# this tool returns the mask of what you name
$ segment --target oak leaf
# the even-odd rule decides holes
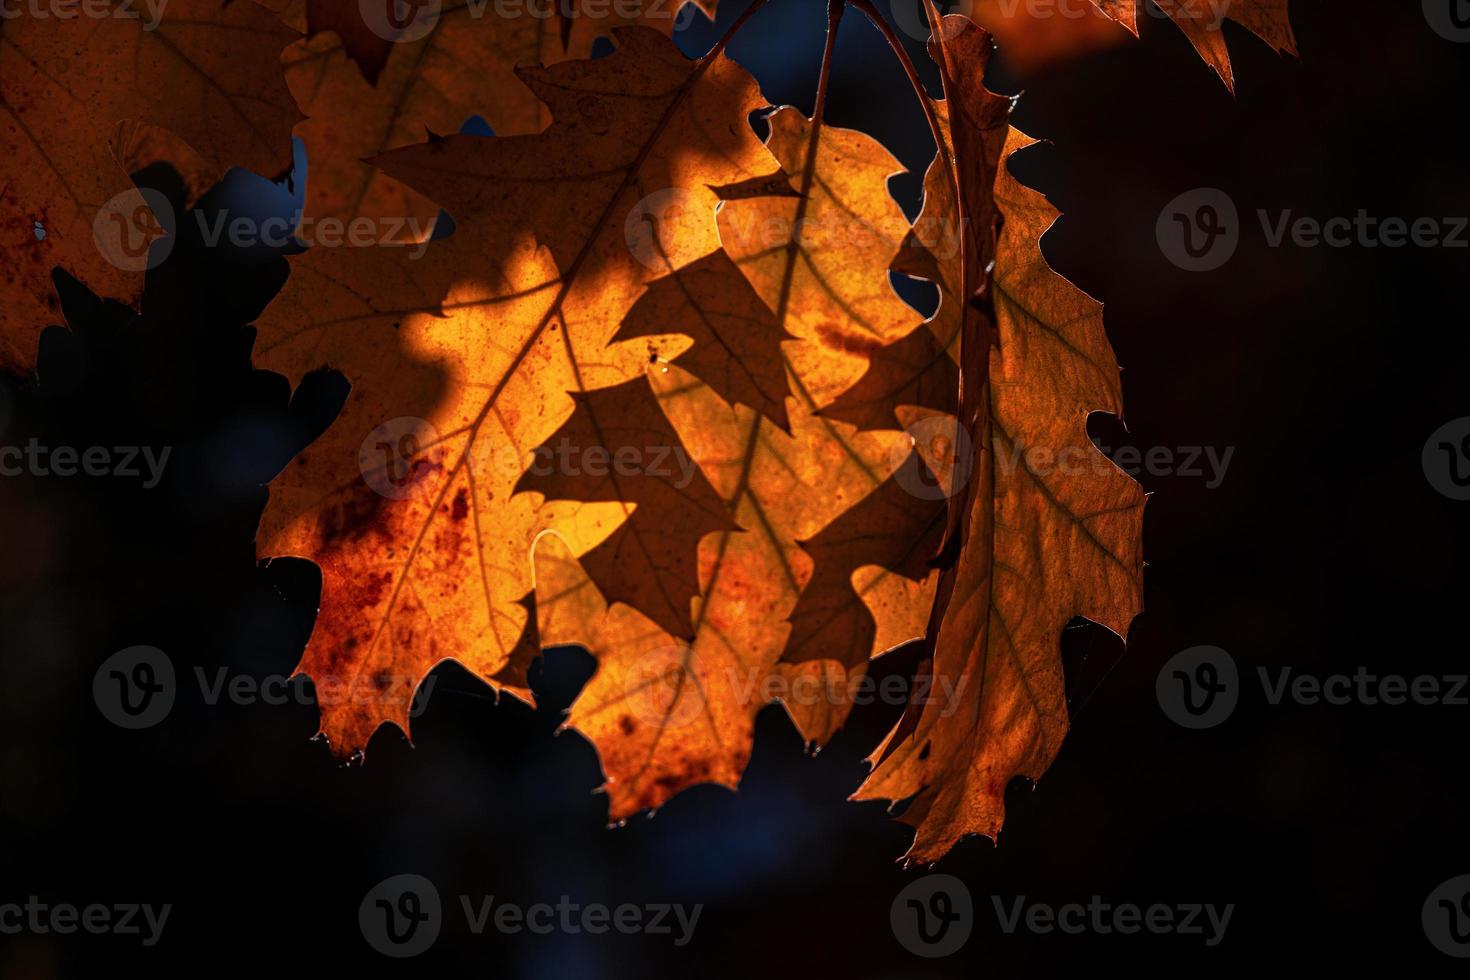
[[[326,364],[341,370],[354,386],[335,425],[274,482],[259,545],[262,553],[308,556],[323,569],[322,609],[300,670],[352,685],[379,678],[419,678],[451,656],[494,685],[533,625],[524,600],[533,592],[533,547],[546,534],[583,556],[611,538],[638,509],[629,500],[555,501],[516,488],[543,445],[579,411],[596,412],[605,400],[570,395],[645,381],[651,338],[611,342],[649,282],[718,248],[713,187],[773,176],[778,166],[743,120],[764,103],[752,78],[718,51],[692,62],[651,29],[620,30],[618,50],[602,59],[520,71],[526,85],[550,106],[554,121],[543,134],[513,137],[454,136],[396,151],[377,160],[388,173],[442,202],[456,220],[456,232],[415,260],[411,249],[313,249],[295,259],[287,287],[260,322],[259,363],[295,380]],[[321,724],[335,751],[350,756],[386,721],[408,730],[407,704],[366,700],[326,707]],[[665,337],[657,348],[675,359],[690,341]],[[667,567],[662,590],[675,595],[685,574]],[[678,528],[680,553],[698,543],[698,528]],[[678,198],[683,207],[649,210],[648,197]],[[650,212],[657,216],[651,242],[634,235]],[[626,534],[639,535],[655,515],[643,514]],[[618,583],[610,571],[600,584],[614,592]],[[363,440],[386,445],[379,460]]]
[[[1223,31],[1224,19],[1233,20],[1267,42],[1274,50],[1296,54],[1295,41],[1288,17],[1288,0],[1237,0],[1223,5],[1213,0],[1092,0],[1104,13],[1137,35],[1139,8],[1144,2],[1152,2],[1180,28],[1203,59],[1220,77],[1230,90],[1234,91],[1234,75]]]
[[[1094,410],[1121,415],[1121,379],[1103,329],[1101,305],[1048,269],[1039,241],[1058,215],[1041,194],[1023,186],[1003,167],[994,194],[1003,219],[993,277],[994,342],[982,387],[983,404],[967,434],[977,449],[978,465],[964,495],[958,559],[949,582],[941,584],[937,631],[929,642],[929,689],[955,692],[952,698],[910,703],[903,719],[872,757],[875,767],[855,798],[911,801],[901,819],[917,828],[909,859],[931,863],[970,833],[996,837],[1003,821],[1005,787],[1017,774],[1036,780],[1055,758],[1068,725],[1059,642],[1063,625],[1080,615],[1124,635],[1142,603],[1141,526],[1145,495],[1136,483],[1104,457],[1086,436],[1085,419]],[[1005,161],[1033,141],[1013,130],[1006,144]]]
[[[393,0],[364,4],[314,0],[297,1],[282,16],[309,34],[284,55],[285,77],[306,119],[297,127],[309,160],[304,216],[312,220],[372,220],[385,241],[420,241],[429,238],[440,209],[434,201],[375,168],[368,160],[388,151],[422,142],[430,134],[457,133],[471,117],[481,116],[499,136],[534,134],[545,128],[551,117],[545,104],[519,77],[515,68],[591,58],[595,43],[621,27],[641,26],[670,35],[694,13],[694,0],[630,0],[609,5],[605,0],[552,0],[504,5],[493,0],[454,0],[408,7],[406,16],[389,16]],[[696,4],[712,17],[713,0]]]
[[[665,413],[740,525],[705,538],[700,547],[700,587],[692,638],[678,637],[625,606],[612,605],[565,548],[548,541],[538,548],[538,605],[544,642],[583,643],[598,657],[598,670],[572,707],[567,725],[594,741],[602,761],[612,820],[660,805],[678,791],[703,781],[735,787],[749,757],[755,715],[769,701],[781,700],[808,742],[824,743],[845,718],[868,659],[919,634],[933,583],[928,560],[938,536],[925,537],[926,527],[942,528],[943,506],[916,499],[895,480],[895,472],[914,463],[910,440],[892,413],[876,433],[825,417],[819,407],[863,377],[869,351],[924,330],[888,282],[887,272],[910,228],[885,186],[899,165],[876,141],[860,133],[816,124],[789,107],[770,116],[769,146],[791,183],[722,187],[721,238],[740,272],[719,256],[698,261],[706,280],[702,289],[678,293],[692,307],[723,309],[752,287],[791,339],[782,344],[789,381],[789,434],[771,414],[727,403],[731,390],[681,372],[679,359],[653,375]],[[673,295],[681,269],[651,286],[649,295]],[[825,635],[807,647],[809,626]],[[953,366],[945,356],[937,367],[941,375]],[[831,540],[836,526],[849,545]]]
[[[279,73],[279,53],[296,35],[254,4],[213,0],[171,0],[155,25],[138,5],[109,0],[101,17],[94,2],[85,14],[68,17],[25,15],[0,19],[0,156],[5,162],[0,181],[0,245],[7,259],[0,281],[0,369],[25,373],[33,367],[38,333],[59,314],[51,277],[53,268],[63,267],[99,293],[132,304],[139,300],[148,244],[162,234],[168,216],[151,215],[148,200],[130,185],[119,158],[136,168],[157,158],[156,152],[140,155],[136,129],[118,130],[124,120],[163,128],[184,141],[218,172],[233,164],[273,177],[291,166],[290,130],[299,117]]]

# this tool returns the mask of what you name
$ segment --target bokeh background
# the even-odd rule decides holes
[[[279,257],[180,247],[150,278],[145,324],[72,292],[69,327],[44,339],[39,383],[0,383],[4,443],[175,445],[167,480],[148,494],[101,482],[0,479],[0,900],[172,903],[163,941],[146,951],[126,937],[0,936],[0,975],[27,978],[92,976],[128,967],[169,975],[326,975],[400,967],[425,976],[564,978],[671,976],[952,977],[1059,976],[1089,970],[1227,977],[1253,971],[1396,968],[1416,977],[1464,972],[1425,940],[1419,909],[1435,885],[1470,869],[1465,749],[1470,707],[1270,705],[1254,682],[1227,723],[1202,733],[1178,728],[1158,709],[1154,680],[1168,657],[1199,643],[1228,649],[1245,674],[1289,665],[1296,673],[1465,674],[1468,505],[1435,493],[1420,466],[1423,443],[1444,422],[1470,414],[1470,249],[1270,248],[1251,219],[1235,258],[1215,273],[1185,273],[1159,252],[1154,225],[1166,202],[1195,187],[1222,188],[1246,215],[1263,208],[1313,216],[1468,216],[1470,47],[1434,32],[1418,2],[1293,0],[1301,58],[1280,57],[1235,24],[1226,25],[1238,82],[1233,98],[1168,21],[1142,17],[1142,35],[1055,70],[1023,74],[1001,54],[990,84],[1021,96],[1014,122],[1046,141],[1016,166],[1066,214],[1044,241],[1054,267],[1103,301],[1124,378],[1127,424],[1095,417],[1092,432],[1105,446],[1234,448],[1224,481],[1146,473],[1147,607],[1124,646],[1104,630],[1078,625],[1063,636],[1074,724],[1057,762],[1037,786],[1013,784],[1001,840],[967,840],[935,869],[962,878],[976,900],[977,924],[961,952],[932,961],[907,953],[888,927],[892,898],[925,869],[899,865],[910,834],[877,805],[845,803],[897,708],[864,707],[831,747],[809,756],[778,705],[766,708],[741,792],[701,786],[619,829],[607,829],[596,755],[578,735],[553,733],[594,663],[579,649],[552,650],[534,675],[540,710],[493,698],[460,668],[443,666],[411,747],[395,733],[379,734],[363,767],[340,768],[318,742],[311,706],[206,706],[184,697],[164,725],[131,734],[108,725],[92,703],[92,673],[114,651],[139,643],[163,648],[181,671],[289,674],[309,633],[319,580],[307,562],[256,563],[251,539],[271,472],[331,416],[249,365],[249,322],[285,274]],[[876,32],[853,13],[841,29],[827,121],[876,135],[907,168],[891,185],[911,214],[933,149],[912,94]],[[703,902],[695,939],[682,949],[660,935],[471,936],[454,914],[459,893],[518,902]],[[1225,942],[1207,949],[1200,937],[1004,934],[989,896],[1045,902],[1235,903]],[[774,0],[729,51],[758,77],[770,102],[812,110],[825,2]],[[357,903],[378,880],[407,871],[433,879],[453,914],[434,949],[407,964],[384,960],[362,941]],[[293,191],[237,173],[209,204],[289,212]],[[718,25],[694,24],[679,42],[700,54],[744,5],[723,0]],[[910,649],[879,662],[879,675],[912,669]],[[921,42],[910,52],[934,82]]]

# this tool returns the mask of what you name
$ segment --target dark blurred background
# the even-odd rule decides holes
[[[1079,625],[1063,637],[1074,724],[1057,762],[1037,786],[1013,784],[1000,841],[967,840],[933,870],[961,878],[975,901],[975,929],[961,951],[939,960],[914,957],[890,930],[890,903],[923,869],[898,865],[911,834],[876,805],[845,802],[897,708],[863,707],[834,745],[809,757],[779,706],[765,709],[741,792],[696,787],[646,819],[609,831],[595,753],[577,734],[552,734],[594,664],[578,649],[552,650],[533,675],[542,707],[500,702],[455,665],[441,667],[411,748],[397,733],[379,733],[364,767],[339,768],[319,742],[310,705],[206,705],[184,695],[163,725],[131,733],[107,723],[92,701],[92,675],[111,653],[141,643],[164,649],[177,667],[260,677],[291,672],[310,629],[319,581],[308,562],[256,563],[252,538],[270,473],[330,417],[273,376],[250,371],[248,324],[281,281],[280,259],[180,245],[152,274],[142,323],[68,288],[69,328],[46,335],[38,382],[0,384],[3,444],[175,446],[164,483],[148,492],[113,481],[0,479],[0,901],[172,903],[173,912],[155,948],[123,936],[0,936],[0,975],[85,977],[128,965],[161,973],[301,975],[403,966],[425,976],[1049,976],[1089,969],[1237,977],[1245,970],[1394,967],[1416,977],[1464,971],[1426,939],[1420,908],[1439,883],[1470,871],[1464,743],[1470,706],[1269,705],[1254,672],[1464,674],[1469,505],[1435,492],[1420,462],[1425,442],[1442,424],[1469,414],[1470,249],[1270,247],[1251,215],[1259,208],[1312,216],[1468,216],[1470,46],[1437,34],[1418,3],[1293,1],[1300,58],[1279,56],[1234,23],[1226,26],[1238,83],[1233,98],[1168,21],[1142,17],[1142,38],[1023,80],[1003,55],[990,80],[997,91],[1024,91],[1014,121],[1049,144],[1028,153],[1015,169],[1066,213],[1044,242],[1053,266],[1107,304],[1107,327],[1123,368],[1128,427],[1095,417],[1091,431],[1107,447],[1233,449],[1224,479],[1145,471],[1147,596],[1127,649],[1106,631]],[[911,92],[876,31],[851,13],[838,43],[828,122],[872,132],[911,170],[892,185],[911,214],[933,148]],[[459,893],[513,902],[704,903],[692,943],[651,935],[470,935],[457,911]],[[1003,933],[990,901],[1235,904],[1225,941],[1211,948],[1198,936]],[[775,0],[729,51],[758,76],[770,101],[812,110],[825,3]],[[405,872],[436,882],[449,920],[432,950],[402,964],[378,956],[359,932],[358,903],[378,881]],[[1160,711],[1154,681],[1170,656],[1202,643],[1227,649],[1247,679],[1234,715],[1216,728],[1190,732]],[[1238,253],[1216,272],[1184,272],[1164,258],[1154,228],[1168,201],[1200,186],[1225,190],[1246,218]],[[744,5],[723,0],[718,25],[695,25],[679,37],[688,53],[701,53]],[[205,204],[262,191],[242,174]],[[879,675],[912,670],[911,649],[878,664]],[[909,48],[932,83],[921,42]]]

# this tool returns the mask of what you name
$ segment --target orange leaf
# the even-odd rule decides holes
[[[279,73],[279,53],[295,36],[267,12],[252,4],[215,0],[171,0],[156,26],[136,4],[108,3],[118,16],[23,16],[0,19],[0,156],[7,162],[0,180],[0,244],[8,258],[0,285],[0,369],[26,373],[34,364],[37,339],[44,325],[59,318],[51,271],[62,266],[100,294],[134,304],[139,298],[148,244],[162,234],[169,217],[149,213],[160,200],[133,189],[117,158],[136,168],[153,160],[152,152],[141,154],[136,129],[120,133],[116,126],[124,119],[161,127],[184,140],[219,172],[234,163],[273,177],[291,166],[290,130],[299,117]]]
[[[515,4],[504,13],[493,3],[423,3],[405,17],[389,16],[391,0],[378,0],[382,7],[330,0],[307,0],[304,14],[298,9],[287,13],[288,22],[308,24],[311,36],[290,48],[284,59],[287,82],[307,119],[297,128],[310,160],[304,214],[310,220],[366,218],[378,223],[382,238],[403,241],[426,240],[440,211],[435,202],[364,162],[387,151],[422,142],[428,134],[456,133],[470,117],[480,114],[500,137],[538,133],[550,122],[550,111],[514,71],[521,65],[547,65],[590,57],[596,40],[612,36],[614,28],[639,25],[670,35],[690,13],[684,3],[656,0],[611,4],[597,0]]]
[[[420,678],[451,656],[494,685],[532,627],[523,601],[533,589],[532,546],[546,533],[583,556],[617,535],[639,537],[655,523],[628,500],[554,501],[516,488],[543,445],[574,416],[632,404],[568,395],[644,381],[651,339],[609,344],[647,285],[667,269],[716,249],[715,186],[775,172],[777,166],[743,120],[763,103],[753,79],[718,52],[694,63],[656,32],[630,27],[609,58],[520,71],[523,79],[551,108],[555,120],[543,134],[515,137],[454,136],[393,152],[379,161],[394,176],[443,202],[455,217],[457,232],[416,260],[416,249],[315,249],[296,259],[285,291],[261,319],[260,363],[295,379],[327,363],[345,373],[354,387],[335,425],[274,482],[260,543],[263,553],[307,556],[323,568],[323,606],[300,670],[361,686],[376,678]],[[339,753],[359,751],[384,721],[407,729],[407,704],[366,698],[325,708],[322,727]],[[685,202],[656,227],[657,250],[639,238],[651,191]],[[675,358],[690,341],[669,336],[657,347]],[[612,570],[593,565],[611,593],[621,584]],[[585,427],[614,432],[616,420],[587,417]],[[670,603],[660,594],[651,611],[667,618]],[[653,603],[657,590],[636,596]]]
[[[567,724],[590,738],[600,751],[613,820],[662,803],[677,791],[702,781],[735,787],[749,757],[754,719],[765,703],[781,699],[807,741],[824,743],[844,721],[869,658],[920,633],[932,583],[928,561],[942,529],[943,503],[913,497],[894,474],[917,464],[908,437],[895,431],[864,433],[817,413],[819,405],[864,376],[864,352],[916,332],[916,314],[893,293],[886,273],[910,227],[886,189],[897,162],[869,136],[822,126],[813,145],[814,123],[789,108],[772,115],[769,149],[803,191],[796,197],[783,182],[748,182],[722,188],[721,235],[741,272],[716,253],[653,284],[645,298],[679,296],[696,323],[735,305],[762,323],[741,298],[752,286],[790,338],[782,345],[789,377],[789,434],[767,415],[727,402],[733,387],[720,377],[713,384],[670,366],[653,376],[665,413],[740,525],[702,541],[692,638],[681,637],[622,606],[608,607],[603,593],[558,543],[538,545],[538,605],[544,642],[582,642],[596,654],[600,667],[572,708]],[[679,290],[688,269],[701,270],[699,289]],[[882,428],[900,428],[891,410]],[[747,355],[733,350],[729,368]],[[944,356],[939,373],[953,368]]]

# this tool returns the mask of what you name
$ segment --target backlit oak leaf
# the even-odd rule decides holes
[[[913,310],[897,296],[886,273],[911,226],[887,190],[887,178],[903,171],[901,165],[876,140],[858,131],[824,125],[812,168],[807,168],[811,123],[798,111],[788,107],[769,115],[769,147],[798,190],[809,177],[805,198],[778,190],[751,197],[744,185],[720,189],[727,202],[719,217],[724,246],[790,334],[798,338],[826,341],[822,346],[798,345],[792,348],[793,366],[809,387],[796,395],[810,407],[825,404],[863,375],[869,352],[910,332],[917,318]],[[822,363],[822,370],[810,370],[799,360],[809,356]],[[794,254],[790,247],[799,215],[801,225]]]
[[[707,781],[735,788],[750,756],[755,715],[770,700],[799,701],[806,713],[826,713],[833,693],[818,685],[792,686],[777,668],[790,628],[787,620],[813,567],[797,541],[812,536],[882,482],[908,449],[901,433],[861,433],[806,413],[795,398],[790,401],[790,435],[754,410],[725,403],[711,388],[675,366],[655,364],[648,375],[664,411],[702,473],[727,504],[739,527],[704,536],[698,551],[700,594],[694,601],[692,640],[667,632],[628,605],[611,604],[562,543],[548,538],[537,545],[537,601],[544,643],[581,643],[595,654],[599,667],[571,708],[566,725],[582,733],[598,747],[613,822],[643,809],[658,807],[679,790]],[[835,358],[841,357],[821,340],[812,340]]]
[[[955,453],[962,448],[951,413],[958,411],[956,355],[962,326],[975,316],[960,299],[969,277],[982,277],[995,219],[990,193],[1008,103],[968,80],[981,78],[990,53],[989,37],[964,18],[951,16],[931,49],[946,73],[947,100],[928,100],[927,109],[944,140],[926,177],[926,204],[918,222],[903,235],[901,251],[888,250],[894,269],[939,283],[942,304],[928,325],[871,350],[864,374],[819,414],[867,428],[904,427],[916,449],[881,490],[806,544],[819,566],[792,617],[793,629],[783,660],[793,672],[819,670],[830,678],[845,673],[847,685],[862,675],[868,657],[887,649],[875,639],[886,634],[886,624],[873,618],[875,612],[893,613],[898,604],[874,604],[856,587],[862,575],[869,591],[885,583],[874,567],[898,572],[900,596],[912,591],[903,584],[922,580],[943,547],[947,511],[950,525],[958,524],[951,498],[954,465],[971,465]],[[813,740],[824,741],[845,718],[846,710],[797,718],[799,727]],[[907,639],[924,635],[921,619],[909,611]],[[973,67],[974,75],[951,72],[951,61]]]
[[[1296,54],[1295,42],[1288,15],[1289,0],[1234,0],[1226,4],[1218,0],[1147,0],[1179,26],[1199,54],[1216,72],[1230,90],[1234,91],[1234,75],[1223,31],[1225,19],[1233,20],[1267,42],[1274,50]],[[1136,35],[1139,7],[1146,0],[1092,0],[1105,14],[1121,23]]]
[[[856,383],[819,412],[823,417],[844,421],[864,430],[891,428],[901,424],[898,410],[903,406],[914,406],[951,414],[957,409],[958,369],[953,358],[930,329],[914,329],[906,336],[872,351],[866,372]],[[943,302],[954,302],[951,296]]]
[[[551,121],[548,109],[514,71],[519,65],[544,65],[589,58],[598,38],[612,37],[613,28],[638,25],[670,35],[694,15],[694,7],[677,0],[524,0],[450,0],[403,7],[400,16],[390,16],[392,0],[377,0],[384,9],[345,0],[312,0],[283,14],[290,23],[308,27],[311,36],[290,48],[284,59],[287,82],[307,119],[297,128],[308,154],[305,213],[308,219],[371,220],[384,240],[413,241],[426,239],[440,210],[432,200],[386,175],[365,161],[389,150],[422,142],[428,133],[456,133],[471,116],[482,116],[498,136],[539,133]]]
[[[580,407],[571,393],[596,391],[643,377],[651,345],[672,359],[689,345],[687,337],[653,337],[608,345],[650,281],[717,248],[715,186],[772,174],[778,167],[744,120],[764,103],[752,78],[720,53],[692,62],[654,31],[629,28],[608,58],[522,71],[527,84],[550,104],[556,119],[543,134],[515,137],[456,136],[397,151],[379,161],[394,175],[443,202],[457,221],[454,236],[419,248],[316,249],[296,258],[285,291],[260,320],[259,364],[297,379],[326,364],[343,372],[354,388],[329,431],[274,481],[258,547],[263,554],[309,557],[323,569],[322,607],[300,671],[371,689],[373,677],[422,679],[438,662],[453,657],[495,687],[531,626],[523,600],[533,591],[532,545],[549,532],[580,557],[615,535],[631,509],[627,502],[546,500],[540,492],[515,492],[536,454]],[[384,721],[407,729],[407,705],[368,698],[324,706],[322,729],[341,754],[357,752]],[[686,202],[682,209],[650,212],[646,198],[655,191]],[[595,412],[602,399],[582,399],[580,408]]]
[[[723,399],[752,407],[790,431],[785,401],[788,392],[787,371],[780,342],[795,339],[778,324],[774,315],[722,249],[653,283],[631,310],[614,340],[627,340],[679,333],[689,337],[694,344],[671,361],[704,381]]]
[[[1058,215],[1041,194],[1023,186],[1003,167],[994,196],[1004,218],[993,279],[996,342],[989,354],[983,405],[970,432],[979,462],[963,496],[962,549],[949,581],[941,584],[938,633],[930,640],[929,691],[956,691],[953,697],[911,702],[898,726],[872,757],[875,767],[855,798],[912,801],[901,819],[918,829],[908,859],[932,863],[968,834],[997,835],[1003,821],[1005,787],[1017,775],[1037,780],[1055,758],[1068,724],[1060,643],[1061,630],[1072,617],[1083,616],[1124,635],[1142,603],[1141,535],[1144,494],[1138,485],[1103,456],[1086,435],[1086,418],[1093,410],[1121,414],[1121,383],[1098,303],[1051,271],[1041,253],[1039,240]],[[1006,159],[1032,142],[1014,130],[1006,145]]]
[[[148,201],[130,184],[117,156],[134,166],[154,161],[118,124],[125,120],[162,127],[184,140],[218,171],[237,164],[271,177],[290,167],[290,129],[300,117],[279,75],[279,53],[296,35],[254,4],[213,0],[170,0],[156,26],[142,5],[105,0],[108,16],[97,16],[95,2],[70,17],[17,15],[0,18],[0,235],[5,261],[0,276],[0,369],[23,373],[33,368],[39,331],[59,318],[50,272],[60,265],[100,294],[132,304],[139,299],[149,243],[160,236],[169,217],[151,215]]]
[[[545,642],[583,642],[598,656],[599,669],[573,707],[567,724],[594,741],[601,757],[613,820],[659,804],[699,781],[735,787],[749,757],[754,716],[769,701],[781,700],[808,741],[825,742],[846,717],[868,658],[919,634],[933,590],[929,559],[938,537],[924,534],[923,521],[942,531],[943,505],[914,499],[894,479],[896,469],[914,465],[910,439],[891,416],[885,431],[866,433],[814,413],[820,403],[862,378],[868,352],[916,330],[917,315],[894,294],[886,272],[910,227],[885,187],[898,165],[875,140],[853,131],[822,127],[812,155],[813,123],[789,108],[773,115],[769,145],[791,182],[749,181],[721,188],[720,231],[740,271],[716,254],[697,261],[653,284],[634,313],[677,303],[697,324],[682,331],[697,338],[712,310],[729,310],[732,296],[752,287],[790,338],[781,345],[789,368],[789,434],[755,411],[728,402],[737,387],[717,376],[713,385],[683,372],[684,357],[650,376],[684,444],[734,513],[739,529],[706,536],[700,548],[700,596],[695,605],[693,639],[681,638],[606,598],[559,541],[538,544],[538,608]],[[816,620],[861,619],[867,627],[848,636],[834,628],[798,662],[785,663],[800,605],[815,586],[823,596]],[[846,533],[857,537],[841,568],[814,566],[811,541],[825,560],[829,530],[856,511]],[[747,349],[730,349],[731,361],[749,357]],[[742,299],[743,317],[761,322]]]
[[[920,356],[912,364],[924,373],[909,380],[890,375],[882,383],[898,398],[877,410],[889,412],[882,423],[864,426],[865,419],[844,412],[871,392],[873,372],[886,370],[875,358],[891,346],[905,351],[926,341],[914,338],[916,314],[893,290],[887,272],[911,234],[911,226],[887,190],[887,180],[901,168],[881,144],[859,132],[824,125],[812,154],[810,122],[794,109],[784,109],[770,116],[770,148],[801,193],[796,199],[779,194],[745,200],[740,188],[728,189],[719,227],[732,255],[790,332],[809,343],[791,346],[797,397],[807,411],[870,428],[903,428],[895,411],[907,394],[918,400],[906,404],[953,411],[955,395],[953,365]],[[893,475],[866,488],[877,496],[841,519],[843,526],[825,528],[815,553],[819,567],[791,613],[792,629],[777,670],[784,685],[815,684],[825,693],[818,699],[787,699],[787,708],[807,741],[823,745],[845,719],[853,701],[847,695],[861,679],[870,658],[923,633],[909,609],[878,596],[924,596],[930,543],[922,532],[943,508],[942,499],[903,492]],[[923,471],[918,459],[901,454],[885,467],[890,474]],[[833,539],[866,541],[859,549],[836,549]],[[876,612],[905,625],[876,622]],[[847,430],[833,426],[833,439]]]
[[[874,491],[819,532],[801,541],[801,547],[815,568],[790,616],[791,629],[779,666],[792,684],[799,678],[818,683],[828,695],[809,704],[788,702],[788,708],[807,741],[823,745],[845,721],[852,703],[849,693],[865,673],[867,661],[895,646],[923,636],[926,614],[934,596],[931,564],[943,539],[945,509],[942,492],[926,494],[924,489],[936,485],[917,453],[902,454],[900,467]],[[884,589],[896,589],[899,603],[883,603]],[[893,621],[906,624],[894,630]]]
[[[976,331],[978,313],[967,301],[985,279],[985,267],[993,257],[994,229],[998,218],[993,197],[993,188],[1007,131],[1010,101],[985,89],[983,79],[993,54],[990,36],[960,15],[944,17],[941,32],[930,40],[929,53],[940,69],[946,98],[926,100],[943,142],[926,173],[924,205],[894,265],[895,271],[934,282],[941,292],[940,306],[929,325],[943,347],[957,359],[962,331],[967,337]]]
[[[609,388],[571,394],[578,408],[545,445],[537,448],[537,461],[516,485],[516,492],[536,491],[548,499],[624,504],[625,510],[611,518],[611,534],[580,559],[606,598],[635,607],[673,636],[692,638],[695,632],[689,615],[690,600],[699,592],[696,551],[705,533],[738,530],[726,508],[698,467],[690,464],[688,452],[642,378]]]
[[[922,455],[925,441],[938,450],[924,456],[931,471],[944,478],[956,466],[967,476],[975,467],[975,443],[962,435],[972,430],[983,407],[976,379],[985,379],[993,326],[974,300],[988,280],[988,270],[995,257],[996,230],[1000,220],[993,191],[1008,130],[1010,101],[985,89],[984,80],[993,52],[990,36],[967,19],[954,15],[942,18],[930,38],[929,53],[939,69],[945,99],[925,98],[925,110],[939,145],[933,162],[926,173],[924,206],[894,266],[896,271],[933,281],[940,291],[940,306],[927,323],[941,344],[962,363],[956,425],[947,429],[932,422],[926,424],[924,440],[915,440]],[[952,561],[964,509],[962,496],[949,492],[947,522],[940,550]],[[877,360],[879,368],[896,358],[891,351]]]

